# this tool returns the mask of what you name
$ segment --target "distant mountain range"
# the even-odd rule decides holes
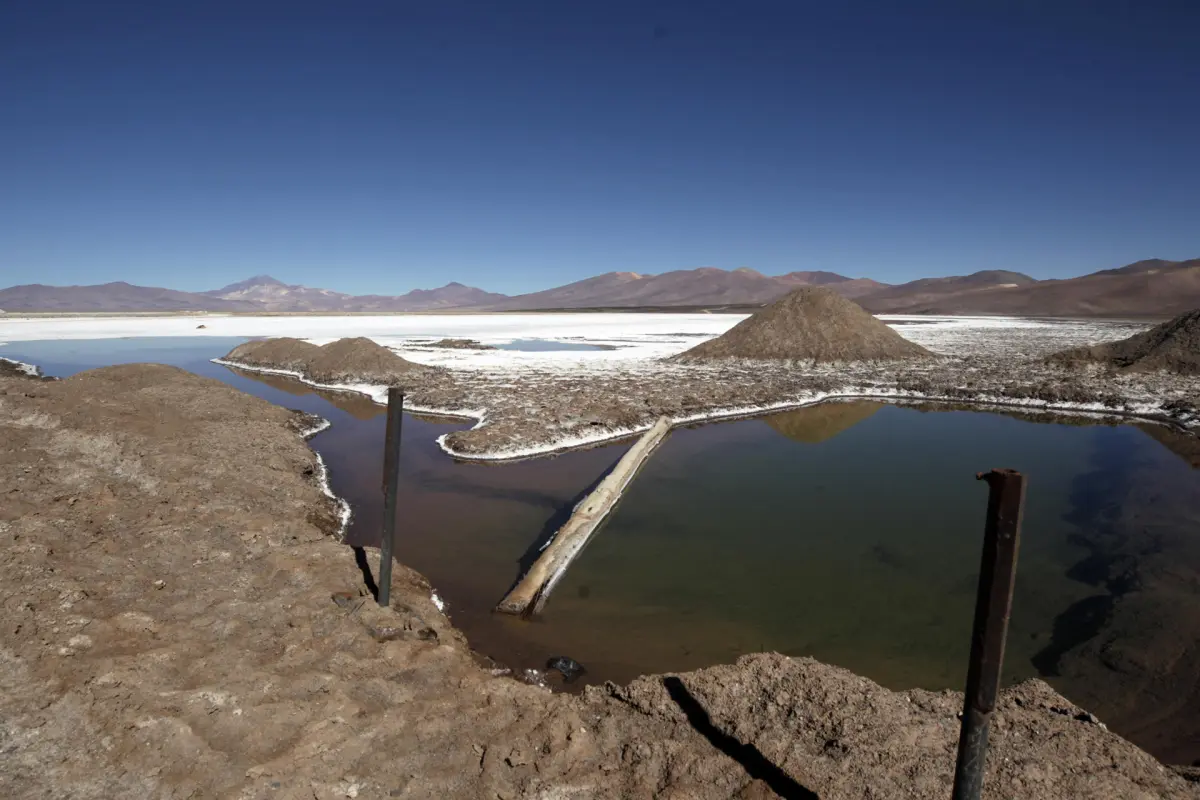
[[[400,296],[365,295],[357,296],[297,285],[289,285],[268,276],[262,275],[202,294],[221,301],[256,304],[260,311],[334,311],[353,312],[376,311],[424,311],[448,308],[473,307],[508,300],[508,296],[488,292],[454,282],[437,289],[427,290],[415,290]],[[0,291],[0,304],[4,295]]]
[[[453,282],[437,289],[418,289],[399,296],[351,295],[324,289],[287,284],[264,275],[198,294],[120,282],[91,286],[54,287],[36,284],[0,289],[0,310],[7,312],[38,311],[79,312],[178,311],[290,312],[513,311],[640,308],[725,310],[756,307],[772,301],[801,285],[825,285],[875,313],[1044,315],[1049,316],[1171,316],[1200,306],[1200,259],[1173,261],[1151,259],[1070,279],[1039,280],[1015,271],[983,271],[961,276],[930,278],[894,285],[822,271],[796,272],[771,277],[747,268],[725,270],[709,267],[650,275],[633,272],[612,272],[542,291],[509,297]]]
[[[729,271],[708,267],[689,270],[674,271],[655,275],[644,275],[632,272],[613,272],[552,289],[508,298],[489,304],[494,310],[528,310],[551,309],[746,305],[760,305],[773,301],[794,288],[806,285],[826,285],[850,297],[858,297],[887,285],[875,281],[849,278],[829,272],[794,272],[779,276],[767,276],[746,267]]]

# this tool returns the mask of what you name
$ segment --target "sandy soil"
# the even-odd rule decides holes
[[[171,367],[135,365],[89,371],[60,382],[0,378],[0,632],[0,797],[477,798],[947,797],[961,697],[950,693],[890,692],[850,673],[808,660],[766,654],[686,675],[642,678],[627,687],[590,687],[581,695],[557,694],[491,673],[432,603],[428,583],[402,566],[396,571],[391,610],[373,605],[352,552],[332,539],[336,510],[319,485],[317,460],[299,436],[313,420]],[[1117,737],[1038,681],[1005,692],[994,730],[986,797],[1200,798],[1200,789]]]

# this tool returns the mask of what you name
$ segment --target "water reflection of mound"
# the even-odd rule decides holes
[[[1200,437],[1192,433],[1180,430],[1163,425],[1149,424],[1144,424],[1136,426],[1141,430],[1181,458],[1193,468],[1200,468]]]
[[[364,395],[356,392],[340,392],[319,390],[291,377],[249,371],[228,367],[239,375],[294,396],[299,397],[313,395],[320,397],[339,409],[360,420],[368,420],[383,414],[386,409]]]
[[[763,419],[773,430],[795,441],[812,444],[822,442],[832,438],[872,416],[882,407],[882,403],[871,401],[845,401],[841,402],[827,402],[814,406],[768,416]]]

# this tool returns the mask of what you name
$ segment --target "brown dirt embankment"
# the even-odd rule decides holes
[[[1200,308],[1182,314],[1151,329],[1122,340],[1086,347],[1073,348],[1051,355],[1050,361],[1067,365],[1089,363],[1098,363],[1112,368],[1140,371],[1163,370],[1185,375],[1200,375]]]
[[[32,365],[27,365],[23,363],[0,357],[0,378],[32,378],[42,380],[55,380],[51,378],[42,375],[40,369]]]
[[[571,798],[946,797],[952,771],[961,695],[888,691],[849,672],[808,660],[766,654],[685,675],[642,678],[627,687],[591,687],[580,696],[556,694],[488,673],[429,599],[429,585],[403,566],[395,573],[392,609],[379,609],[360,593],[363,580],[348,549],[332,540],[334,506],[317,485],[317,459],[297,435],[311,420],[174,368],[136,364],[85,372],[59,383],[0,378],[0,725],[0,797],[425,798]],[[985,797],[1200,797],[1200,790],[1095,722],[1043,684],[1035,681],[1004,693],[995,722]]]
[[[247,365],[289,370],[301,373],[313,382],[330,385],[350,382],[407,387],[419,382],[427,382],[436,377],[445,377],[446,370],[410,362],[383,346],[365,337],[345,338],[320,346],[298,339],[282,337],[247,342],[236,347],[225,357],[229,360]]]

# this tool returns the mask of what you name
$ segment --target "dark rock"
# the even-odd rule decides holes
[[[492,350],[498,349],[490,345],[486,345],[476,340],[468,339],[445,338],[438,341],[429,343],[428,346],[433,347],[451,349]]]
[[[575,660],[565,656],[557,656],[549,658],[546,664],[546,669],[558,671],[563,677],[565,682],[570,683],[574,681],[586,672],[585,668]]]

